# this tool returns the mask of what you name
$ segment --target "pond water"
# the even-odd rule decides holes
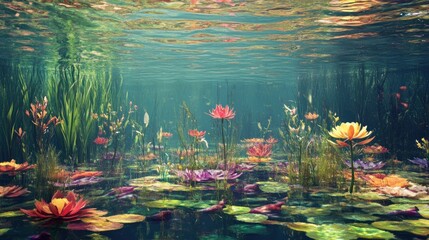
[[[339,0],[308,1],[212,0],[105,0],[46,0],[24,1],[0,1],[0,239],[426,239],[429,234],[429,191],[428,187],[429,127],[429,1]]]

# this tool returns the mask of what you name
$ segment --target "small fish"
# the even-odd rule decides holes
[[[393,211],[388,213],[388,215],[404,216],[411,217],[421,217],[420,213],[418,212],[419,210],[416,206],[406,210],[399,210]]]
[[[285,204],[285,202],[281,201],[278,202],[274,204],[269,204],[258,207],[251,209],[250,213],[255,213],[266,214],[276,212],[280,212],[281,210],[281,206]]]
[[[216,212],[222,210],[225,206],[225,202],[226,201],[222,200],[217,204],[212,206],[204,209],[198,210],[198,212]]]
[[[146,220],[151,221],[165,221],[170,219],[172,214],[172,211],[168,210],[164,210],[156,214],[146,217]]]

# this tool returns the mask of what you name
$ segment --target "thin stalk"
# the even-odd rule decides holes
[[[353,147],[353,141],[351,141],[350,144],[351,163],[351,182],[349,192],[351,194],[353,193],[354,181],[355,181],[354,170],[354,164],[353,157],[354,159]]]
[[[221,131],[222,137],[223,151],[223,155],[225,170],[227,169],[227,158],[226,145],[225,141],[224,126],[224,120],[222,117],[221,122]]]

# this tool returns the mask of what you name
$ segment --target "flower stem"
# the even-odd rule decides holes
[[[225,141],[224,126],[223,127],[224,123],[224,119],[221,119],[221,132],[222,136],[223,152],[223,156],[225,171],[228,167],[227,166],[227,158],[226,145]]]
[[[353,156],[354,158],[353,149],[353,143],[351,140],[350,145],[351,162],[351,182],[349,192],[351,195],[353,192],[355,178],[354,173],[354,163]]]

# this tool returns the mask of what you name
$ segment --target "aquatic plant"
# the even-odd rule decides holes
[[[354,122],[345,122],[347,123],[342,123],[331,130],[329,133],[330,136],[337,139],[344,139],[343,141],[337,140],[334,144],[340,147],[348,147],[350,151],[351,167],[351,180],[349,192],[353,194],[355,177],[354,172],[355,168],[354,167],[354,148],[359,145],[364,145],[372,141],[376,137],[367,138],[373,131],[367,131],[367,126],[361,127],[361,124]],[[355,143],[354,141],[357,139],[363,139],[368,138],[360,142]]]
[[[37,192],[42,194],[46,192],[47,182],[49,181],[53,181],[58,172],[59,172],[58,167],[59,153],[53,145],[49,145],[45,154],[40,152],[36,154],[36,161],[37,167],[35,173],[36,183],[35,181],[36,189],[39,191]]]
[[[176,175],[186,182],[202,182],[220,180],[232,180],[236,179],[242,175],[242,173],[239,173],[232,169],[229,169],[225,171],[223,170],[213,169],[191,170],[185,169],[184,171],[178,170],[174,171]]]
[[[373,187],[406,187],[410,185],[410,184],[407,179],[401,177],[397,175],[373,174],[368,174],[360,176]]]
[[[36,167],[37,166],[33,164],[29,165],[28,162],[25,162],[21,164],[17,164],[15,160],[13,159],[8,162],[0,162],[0,173],[7,173],[11,175],[14,175],[19,172],[26,171],[30,169],[32,169]]]
[[[60,187],[68,188],[69,187],[76,187],[90,185],[98,183],[104,180],[103,178],[93,176],[91,177],[84,177],[77,179],[68,179],[65,181],[61,182],[57,181],[58,182],[52,182],[53,186]]]
[[[381,161],[377,162],[365,162],[359,159],[358,159],[354,161],[354,168],[356,169],[360,168],[364,170],[378,170],[384,167],[386,163]],[[350,167],[352,167],[350,161],[345,161],[345,164]]]
[[[19,186],[14,185],[12,186],[0,186],[0,198],[5,197],[9,198],[13,198],[17,197],[30,193],[27,189]]]
[[[35,203],[36,208],[32,210],[20,209],[23,213],[29,216],[41,220],[47,220],[45,219],[53,220],[53,219],[57,220],[68,221],[66,222],[76,221],[86,217],[92,217],[99,216],[99,212],[93,208],[85,208],[88,202],[72,191],[68,191],[66,195],[60,191],[57,191],[52,197],[49,203],[45,202],[43,199],[40,201],[36,200]]]
[[[254,162],[266,162],[272,159],[270,157],[272,154],[272,146],[273,145],[269,144],[258,143],[252,146],[247,149],[247,153],[249,161]]]
[[[224,108],[223,106],[218,104],[215,108],[210,111],[209,114],[212,118],[221,120],[221,132],[223,151],[223,156],[224,166],[228,166],[227,153],[227,149],[224,130],[224,120],[230,120],[234,118],[235,117],[235,113],[231,107],[231,110],[227,104]]]
[[[133,186],[122,186],[124,187],[113,188],[105,195],[112,196],[113,196],[118,199],[123,199],[133,197],[135,197],[135,192],[136,194],[135,187]]]
[[[428,164],[428,160],[424,158],[419,158],[415,157],[412,159],[407,159],[414,164],[418,165],[420,168],[427,169],[429,168]]]

